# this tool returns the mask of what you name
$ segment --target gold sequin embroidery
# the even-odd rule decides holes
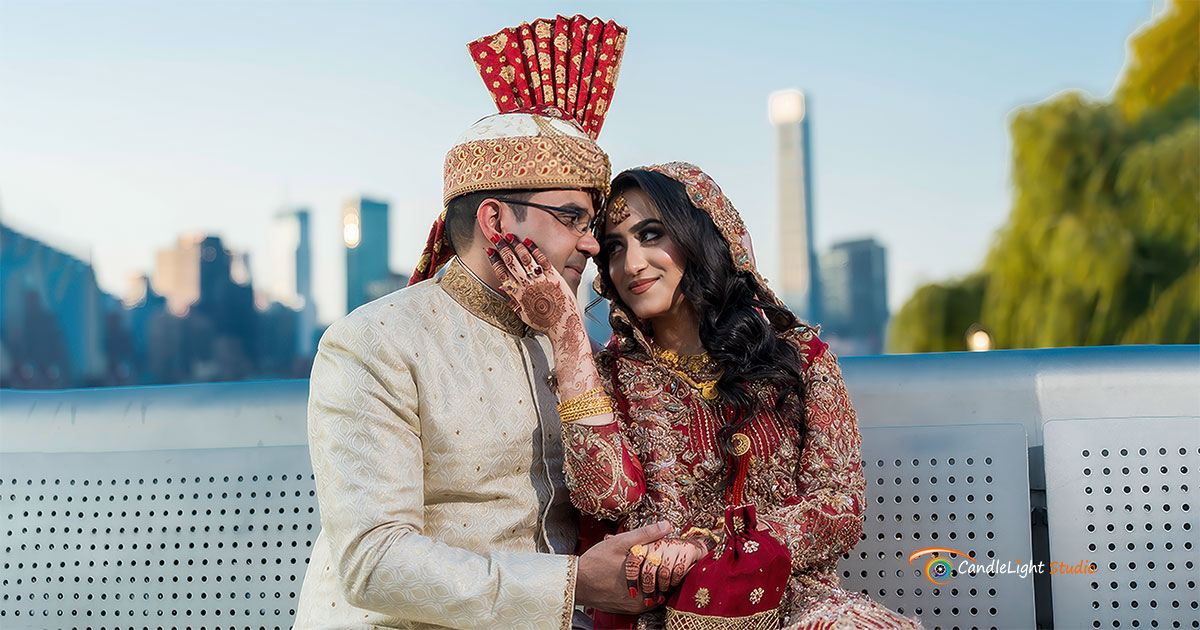
[[[458,258],[454,257],[447,263],[445,272],[439,281],[440,285],[452,299],[476,317],[510,334],[523,336],[529,334],[530,330],[515,312],[508,305],[506,300],[476,277]]]
[[[529,190],[560,189],[573,189],[607,191],[611,172],[608,157],[594,142],[584,138],[561,135],[553,138],[544,136],[525,136],[479,139],[457,145],[447,153],[444,165],[444,204],[458,196],[482,190],[524,189]]]

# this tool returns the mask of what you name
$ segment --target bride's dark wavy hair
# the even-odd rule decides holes
[[[754,275],[735,268],[726,242],[709,215],[692,204],[682,183],[657,172],[635,170],[621,173],[612,184],[613,196],[635,187],[644,192],[659,210],[665,231],[679,249],[685,264],[680,287],[698,318],[699,337],[706,351],[724,369],[716,388],[735,413],[716,434],[723,452],[733,455],[732,435],[743,429],[766,402],[756,395],[750,384],[771,386],[768,390],[776,393],[774,409],[782,413],[791,401],[798,413],[792,419],[802,441],[804,434],[802,367],[797,349],[779,334],[802,324],[791,311],[773,302],[759,299],[763,292]],[[609,272],[609,257],[603,245],[595,259],[604,287],[614,287]],[[632,316],[632,312],[613,289],[611,299]],[[597,237],[603,243],[604,224],[598,227]],[[732,483],[733,474],[731,470],[722,487]],[[624,324],[614,319],[615,331]]]

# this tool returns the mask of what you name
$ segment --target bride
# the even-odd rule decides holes
[[[615,178],[596,233],[599,244],[597,290],[611,301],[612,340],[593,360],[574,296],[533,242],[500,241],[490,255],[505,292],[526,323],[549,337],[554,348],[563,431],[565,474],[573,503],[588,516],[615,522],[622,531],[666,518],[677,533],[653,545],[631,549],[626,566],[630,596],[666,606],[632,618],[596,613],[596,628],[920,628],[919,622],[899,615],[864,596],[841,588],[835,571],[838,558],[859,542],[865,505],[858,425],[836,359],[812,328],[800,322],[772,292],[756,270],[746,229],[735,208],[708,175],[691,164],[676,162],[627,170]]]

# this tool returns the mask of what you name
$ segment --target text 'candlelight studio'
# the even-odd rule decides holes
[[[962,561],[957,568],[958,573],[972,574],[985,573],[990,575],[1001,574],[1014,574],[1023,579],[1031,574],[1043,574],[1046,570],[1046,562],[1033,563],[1029,562],[1023,563],[1018,559],[1015,564],[1011,561],[1002,563],[994,559],[988,563],[975,563],[968,560]],[[1096,565],[1082,560],[1074,564],[1056,561],[1051,561],[1049,565],[1049,572],[1053,575],[1082,574],[1090,575],[1096,571]]]
[[[927,555],[931,556],[924,566],[924,573],[931,583],[938,585],[948,584],[958,575],[967,574],[974,575],[982,573],[992,576],[1003,574],[1017,575],[1023,579],[1032,574],[1042,574],[1046,572],[1046,562],[1023,562],[1019,558],[1015,561],[1001,562],[995,559],[987,563],[979,563],[970,555],[955,549],[942,547],[932,547],[919,550],[908,556],[910,565],[919,557]],[[1059,575],[1074,574],[1090,575],[1096,571],[1097,565],[1084,560],[1074,564],[1057,561],[1051,561],[1049,565],[1050,573]],[[941,557],[941,554],[956,555],[963,558],[953,570],[950,558]]]

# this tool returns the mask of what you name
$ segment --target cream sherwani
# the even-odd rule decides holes
[[[544,335],[532,336],[504,302],[454,258],[441,278],[424,282],[365,305],[331,326],[322,338],[312,371],[308,414],[310,447],[322,523],[300,595],[296,628],[569,628],[573,610],[576,558],[572,556],[578,525],[563,482],[560,428],[555,397],[548,385],[552,354]]]

